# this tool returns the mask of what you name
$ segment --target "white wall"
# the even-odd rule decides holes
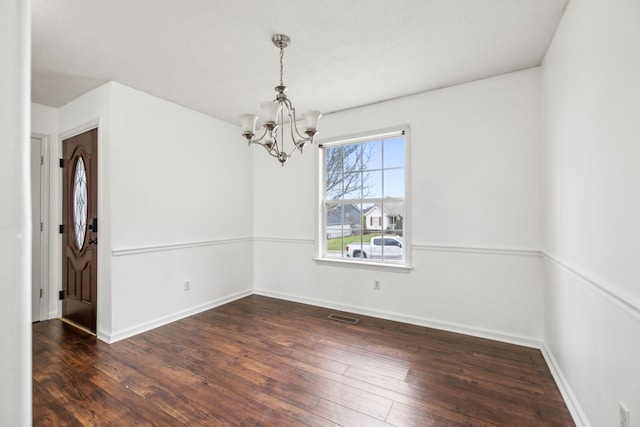
[[[0,351],[0,412],[3,424],[14,426],[31,426],[31,228],[29,158],[30,130],[29,110],[30,88],[29,80],[30,58],[30,1],[13,0],[0,2],[0,145],[2,152],[0,159],[0,197],[2,201],[0,212],[0,336],[2,340]]]
[[[39,104],[33,103],[31,105],[31,130],[32,132],[48,136],[56,139],[58,132],[58,109]]]
[[[412,183],[412,247],[414,271],[407,273],[348,268],[316,264],[313,260],[316,213],[317,147],[308,148],[303,155],[291,159],[284,168],[261,149],[254,147],[254,229],[256,237],[254,264],[254,284],[256,292],[417,323],[464,331],[530,344],[542,338],[542,293],[541,286],[539,180],[539,69],[533,69],[322,117],[319,140],[404,124],[411,125]],[[381,279],[382,291],[373,291],[373,279]]]
[[[543,62],[542,71],[544,148],[543,153],[544,235],[545,269],[544,330],[545,342],[576,399],[585,424],[596,426],[619,425],[618,402],[623,401],[632,413],[632,426],[640,425],[640,276],[638,268],[640,256],[640,142],[640,3],[633,0],[572,0]]]
[[[247,156],[237,127],[205,115],[118,84],[112,83],[111,163],[109,175],[110,189],[113,312],[112,339],[119,339],[250,293],[252,288],[252,224],[251,159]],[[191,291],[184,291],[185,280],[190,280]]]
[[[251,293],[252,269],[252,227],[251,158],[245,155],[239,140],[237,127],[111,81],[62,107],[59,112],[59,130],[64,137],[98,124],[99,181],[98,298],[98,336],[109,343]],[[185,280],[190,280],[190,291],[183,290]]]

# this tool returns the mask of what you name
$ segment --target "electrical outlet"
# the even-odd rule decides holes
[[[374,280],[373,287],[374,290],[379,290],[381,289],[380,280]]]
[[[187,291],[191,289],[191,287],[190,280],[185,280],[184,285],[184,290]]]
[[[630,418],[630,412],[622,402],[619,402],[620,416],[620,427],[631,427]]]

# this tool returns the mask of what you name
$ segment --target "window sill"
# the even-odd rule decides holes
[[[397,265],[393,264],[347,260],[323,258],[314,258],[315,262],[320,265],[327,265],[345,267],[350,268],[363,269],[385,271],[396,272],[408,274],[414,268],[407,265]]]

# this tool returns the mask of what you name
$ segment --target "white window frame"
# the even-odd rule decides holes
[[[333,138],[319,141],[320,152],[318,156],[317,171],[317,197],[316,222],[317,226],[316,241],[316,254],[315,261],[319,264],[391,271],[408,272],[412,269],[411,258],[411,197],[411,156],[410,152],[411,138],[409,125],[402,125],[393,127]],[[393,137],[400,135],[404,135],[404,208],[403,227],[404,263],[377,262],[370,260],[364,260],[357,258],[331,258],[325,256],[326,234],[326,223],[327,215],[325,211],[326,180],[325,175],[325,148],[340,146]]]

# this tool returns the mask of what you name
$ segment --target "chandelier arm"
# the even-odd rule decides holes
[[[292,134],[292,139],[297,147],[301,144],[308,142],[312,143],[313,141],[312,137],[306,136],[300,133],[297,125],[297,121],[295,109],[291,104],[291,102],[287,99],[289,104],[290,112],[290,118],[293,124],[291,132]],[[296,137],[295,139],[293,132],[297,135],[299,139],[296,143]]]
[[[252,137],[249,141],[249,143],[259,144],[262,145],[262,144],[260,141],[265,137],[268,132],[268,129],[265,128],[264,131],[260,137],[256,139]]]
[[[293,142],[294,147],[291,153],[293,153],[298,146],[298,142],[295,137],[294,133],[295,115],[295,110],[292,106],[290,101],[287,99],[282,103],[284,103],[287,109],[287,114],[289,118],[289,128],[292,144]]]
[[[258,145],[262,147],[266,150],[268,154],[275,158],[279,158],[279,153],[278,151],[274,149],[275,145],[272,145],[270,148],[269,145],[265,143],[257,141],[251,141],[251,143]]]
[[[262,146],[273,158],[278,158],[280,153],[275,142],[269,146],[269,144],[261,141],[266,137],[269,132],[269,129],[265,128],[263,134],[257,139],[250,139],[248,144],[253,144]],[[273,140],[277,142],[276,136],[270,135],[273,136]]]
[[[293,151],[294,153],[296,149],[302,149],[307,142],[309,142],[308,138],[305,138],[300,135],[298,131],[297,127],[293,121],[294,124],[292,125],[290,130],[291,134],[291,138],[294,144],[294,146],[291,152],[293,155]],[[294,133],[298,134],[299,138],[300,139],[296,140]]]
[[[272,148],[268,148],[265,144],[261,143],[259,144],[266,150],[269,155],[275,158],[278,158],[279,156],[279,152],[275,151],[274,150],[272,146]]]
[[[298,149],[301,142],[296,140],[294,133],[295,121],[295,110],[292,106],[290,101],[286,98],[282,102],[287,110],[287,114],[289,119],[289,128],[291,140],[293,147],[289,152],[286,152],[287,158],[289,158],[292,156],[296,149]],[[284,144],[282,148],[284,152],[285,151]]]
[[[296,122],[294,122],[294,126],[292,128],[292,139],[293,137],[293,132],[295,129],[295,132],[299,138],[299,141],[295,144],[297,145],[308,142],[312,143],[313,141],[312,137],[306,136],[304,136],[300,133],[298,128]]]
[[[295,109],[292,105],[290,100],[287,98],[283,102],[286,106],[290,123],[290,127],[291,139],[296,148],[299,148],[300,145],[310,141],[310,139],[302,135],[299,131],[297,125],[297,121],[295,113]]]
[[[287,157],[292,157],[296,150],[300,149],[301,147],[297,145],[294,145],[290,152],[286,153],[287,155]]]
[[[289,153],[288,152],[288,157],[291,157],[296,150],[299,149],[302,153],[302,148],[303,148],[306,142],[308,142],[308,138],[301,137],[301,139],[297,140],[295,139],[294,130],[296,134],[297,132],[298,134],[297,128],[294,121],[290,123],[294,123],[294,124],[290,126],[291,139],[293,143],[293,147]]]

